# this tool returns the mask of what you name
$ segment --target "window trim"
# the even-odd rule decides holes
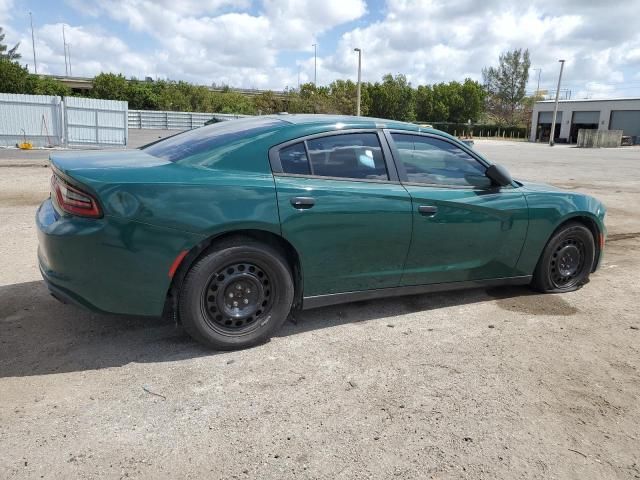
[[[389,144],[383,132],[379,129],[366,128],[368,129],[348,129],[337,131],[330,131],[313,134],[300,137],[281,143],[270,148],[268,154],[273,176],[278,176],[300,178],[320,179],[376,183],[400,183],[398,173]],[[310,160],[307,143],[310,140],[324,137],[360,133],[372,133],[376,135],[380,146],[383,159],[388,175],[388,179],[368,179],[345,177],[333,177],[318,175],[314,175],[312,164]],[[309,163],[310,174],[296,174],[284,172],[282,166],[279,156],[280,150],[298,143],[303,143]]]
[[[403,185],[450,189],[458,189],[484,191],[490,191],[499,190],[502,188],[510,188],[492,185],[486,188],[470,185],[458,185],[436,184],[420,182],[413,182],[409,181],[404,165],[400,158],[400,153],[391,134],[396,134],[409,135],[432,138],[446,142],[461,149],[484,167],[488,169],[491,164],[471,150],[468,146],[461,144],[441,135],[425,132],[421,132],[397,129],[383,129],[384,135],[389,145],[395,166],[396,166],[400,181]]]

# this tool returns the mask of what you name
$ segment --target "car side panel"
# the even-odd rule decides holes
[[[224,171],[190,168],[170,165],[151,169],[146,178],[132,172],[103,171],[86,175],[81,172],[74,173],[74,178],[83,185],[87,185],[98,195],[106,215],[143,222],[157,226],[172,228],[202,235],[211,235],[238,228],[263,228],[275,233],[280,232],[274,181],[271,174]]]
[[[405,185],[413,199],[413,239],[402,279],[402,285],[412,285],[466,281],[509,277],[519,275],[514,271],[527,234],[528,218],[527,205],[521,189],[511,188],[480,190],[433,187],[422,185]],[[423,216],[418,212],[421,204],[437,208],[437,212],[432,216]]]
[[[558,191],[531,191],[523,188],[529,209],[530,224],[523,251],[517,265],[517,270],[522,274],[532,274],[543,250],[552,234],[559,226],[572,218],[583,217],[589,218],[595,222],[601,233],[606,235],[606,229],[604,223],[604,218],[606,210],[600,201],[587,195]]]
[[[78,302],[98,311],[139,315],[159,316],[162,312],[167,291],[171,280],[168,275],[170,267],[179,253],[202,241],[202,236],[181,231],[108,216],[101,219],[85,219],[77,217],[59,215],[54,209],[50,199],[40,206],[36,216],[39,240],[38,257],[44,279],[56,288],[71,292]]]
[[[392,287],[399,283],[411,236],[411,200],[408,193],[400,184],[350,181],[325,178],[304,178],[293,176],[276,176],[279,209],[282,223],[282,234],[296,249],[301,258],[305,296]],[[291,199],[300,196],[315,198],[315,205],[309,209],[296,209],[291,204]]]

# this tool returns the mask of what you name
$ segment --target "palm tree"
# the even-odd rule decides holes
[[[0,27],[0,59],[17,60],[21,58],[21,54],[17,52],[20,42],[19,42],[12,48],[8,50],[8,46],[3,43],[5,37],[5,33],[3,31],[3,27]]]

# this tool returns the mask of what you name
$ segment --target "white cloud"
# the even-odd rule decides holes
[[[325,85],[336,78],[355,78],[357,61],[353,48],[363,48],[363,79],[376,82],[385,73],[403,73],[415,84],[474,78],[480,81],[482,68],[496,63],[500,53],[513,48],[529,48],[533,67],[542,68],[541,88],[555,89],[559,58],[567,59],[563,85],[579,95],[594,92],[602,95],[619,91],[618,85],[634,79],[640,66],[640,29],[631,21],[621,21],[620,12],[640,12],[640,0],[628,0],[616,7],[598,2],[543,0],[527,6],[505,0],[486,0],[480,4],[474,0],[387,0],[382,16],[367,24],[362,21],[372,7],[361,0],[65,0],[87,20],[68,28],[75,74],[89,75],[108,70],[136,76],[152,75],[207,84],[214,82],[237,86],[279,89],[296,85],[299,66],[301,82],[312,80],[314,68],[312,43],[324,44],[318,62],[318,80]],[[37,29],[37,46],[44,70],[59,73],[65,70],[58,23]],[[142,51],[105,30],[110,22],[116,22],[149,39],[153,46]],[[10,16],[14,0],[0,0],[0,19]],[[330,38],[337,26],[342,26],[335,50],[328,53],[326,45],[335,43]],[[22,31],[22,55],[28,58],[29,33]],[[286,52],[302,53],[306,57],[299,62]]]
[[[505,0],[491,0],[478,4],[470,0],[453,3],[442,0],[388,0],[386,16],[380,21],[342,34],[336,53],[328,56],[323,64],[327,68],[318,74],[323,78],[355,76],[356,62],[351,52],[355,46],[363,48],[363,78],[374,82],[386,73],[404,73],[414,84],[456,80],[463,80],[467,76],[480,81],[482,68],[496,63],[501,52],[516,48],[529,48],[532,66],[542,68],[542,88],[553,89],[559,69],[557,61],[561,57],[567,61],[565,68],[565,86],[576,87],[589,80],[604,85],[623,82],[625,78],[624,71],[634,62],[640,63],[640,30],[628,26],[628,22],[620,22],[620,9],[599,3],[541,1],[527,8]],[[640,11],[640,0],[626,1],[625,11]],[[613,26],[625,23],[623,35]],[[598,94],[607,92],[598,88]]]
[[[0,0],[0,23],[4,23],[12,17],[11,12],[13,9],[14,0]]]

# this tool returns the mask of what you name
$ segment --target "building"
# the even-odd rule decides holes
[[[579,129],[623,130],[623,135],[633,137],[634,143],[640,143],[640,98],[617,98],[619,99],[596,100],[587,99],[581,100],[559,100],[554,139],[559,142],[575,143]],[[536,102],[532,114],[531,141],[549,141],[555,101],[551,100]]]

